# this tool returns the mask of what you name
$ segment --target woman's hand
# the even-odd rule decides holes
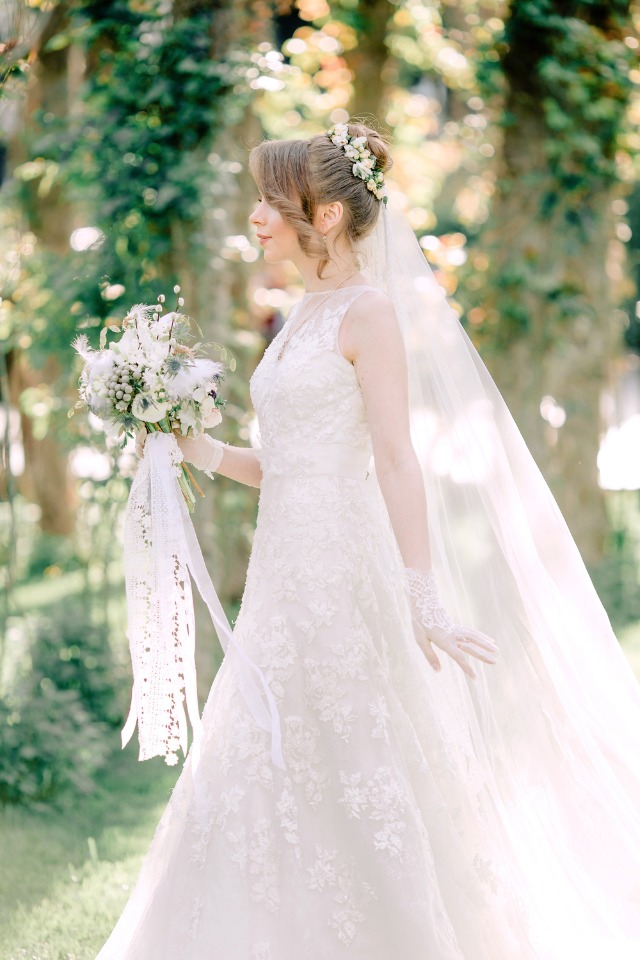
[[[441,664],[432,645],[437,646],[451,656],[471,679],[476,679],[476,675],[466,655],[473,656],[489,664],[498,662],[495,654],[498,649],[495,643],[485,634],[478,630],[453,623],[441,603],[438,593],[435,578],[432,571],[421,571],[405,567],[405,577],[409,592],[412,617],[416,639],[430,664],[434,670],[441,670]]]
[[[208,473],[214,472],[222,460],[225,444],[203,433],[195,437],[185,437],[174,431],[177,444],[183,455],[183,459],[197,468]],[[143,455],[148,432],[142,425],[135,434],[135,451],[137,456],[140,460]]]
[[[144,447],[147,438],[148,432],[144,426],[140,426],[137,431],[135,437],[135,452],[138,459],[142,459],[144,452]]]
[[[485,634],[478,630],[457,625],[454,630],[448,632],[438,627],[425,628],[422,624],[414,622],[414,630],[418,644],[422,650],[433,669],[437,671],[441,670],[441,664],[432,645],[437,646],[451,656],[468,676],[473,679],[477,677],[465,653],[489,664],[497,663],[497,659],[494,655],[498,649],[494,642]]]
[[[225,444],[203,432],[196,437],[185,437],[175,433],[177,443],[183,455],[184,460],[205,473],[211,473],[215,472],[223,457]]]

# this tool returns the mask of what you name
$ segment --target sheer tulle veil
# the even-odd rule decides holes
[[[575,950],[560,956],[607,956],[607,960],[640,956],[640,689],[610,625],[569,530],[500,393],[437,282],[403,212],[383,205],[377,226],[360,247],[367,280],[391,295],[404,336],[409,364],[412,436],[422,467],[429,512],[429,531],[434,568],[445,603],[453,619],[485,631],[499,644],[498,664],[477,667],[478,680],[468,680],[467,719],[531,888],[530,893],[549,922],[550,943],[569,942]]]

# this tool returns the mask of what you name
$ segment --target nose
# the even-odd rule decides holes
[[[249,221],[251,225],[256,225],[264,223],[264,217],[259,214],[262,204],[261,200],[252,212],[249,217]]]

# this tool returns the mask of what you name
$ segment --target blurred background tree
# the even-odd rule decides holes
[[[225,345],[238,364],[224,382],[227,416],[219,435],[232,442],[255,442],[256,427],[248,392],[249,375],[300,289],[288,267],[262,265],[247,223],[254,189],[247,171],[247,152],[261,137],[307,136],[354,115],[374,120],[392,136],[395,164],[388,184],[399,196],[429,260],[499,385],[559,503],[619,630],[639,619],[640,465],[637,450],[640,401],[638,294],[640,259],[638,5],[630,0],[608,3],[541,0],[330,0],[239,4],[198,0],[7,0],[0,12],[0,253],[1,525],[4,587],[0,655],[0,800],[53,798],[57,788],[87,788],[109,751],[95,748],[75,783],[65,771],[82,741],[72,735],[88,724],[96,744],[114,744],[129,690],[118,526],[136,460],[98,437],[95,422],[66,415],[75,398],[78,370],[69,345],[78,330],[94,339],[132,303],[170,297],[177,282],[206,339]],[[199,531],[218,588],[232,620],[241,598],[258,494],[219,476],[198,508]],[[69,695],[68,750],[49,755],[44,746],[61,719],[38,731],[38,703],[46,697],[49,713],[61,718]],[[220,659],[210,628],[201,616],[200,681],[204,696]],[[23,798],[10,770],[19,762],[31,771]]]

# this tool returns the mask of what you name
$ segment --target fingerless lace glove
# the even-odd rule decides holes
[[[208,474],[215,472],[219,466],[223,457],[226,444],[202,432],[198,437],[187,437],[177,436],[176,440],[185,461]]]
[[[421,571],[407,566],[404,570],[406,584],[409,591],[411,607],[413,619],[426,628],[438,627],[449,633],[453,632],[456,628],[443,605],[439,596],[435,577],[432,571]]]

